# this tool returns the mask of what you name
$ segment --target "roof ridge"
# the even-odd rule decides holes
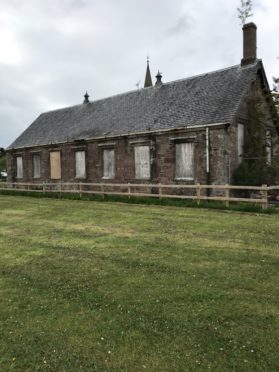
[[[183,78],[165,83],[163,84],[166,85],[173,83],[189,80],[199,77],[200,77],[217,73],[230,70],[236,68],[242,69],[247,69],[256,66],[260,60],[258,59],[257,61],[252,64],[248,65],[242,66],[239,64],[224,68],[207,72],[205,73],[194,75],[191,76],[186,78]]]
[[[170,81],[162,84],[164,85],[161,86],[164,86],[189,80],[221,72],[230,70],[235,68],[246,69],[256,66],[261,60],[257,59],[255,63],[249,65],[243,66],[239,64],[224,68],[216,70],[210,71],[206,73],[199,74],[184,78]],[[92,101],[91,101],[85,106],[89,106],[95,103],[107,100],[113,98],[130,94],[138,92],[139,93],[140,93],[144,91],[154,89],[154,90],[159,88],[155,86],[152,86],[144,88],[131,90],[122,93],[118,93]],[[60,111],[76,107],[81,107],[85,105],[82,102],[81,104],[77,104],[56,109],[47,111],[41,113],[41,115],[43,115],[47,113]]]

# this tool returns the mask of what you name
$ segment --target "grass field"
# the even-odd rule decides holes
[[[109,203],[8,196],[0,196],[0,371],[225,371],[279,371],[278,275],[279,215],[262,215],[235,212]]]

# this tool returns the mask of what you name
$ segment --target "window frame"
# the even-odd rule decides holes
[[[241,164],[243,160],[244,151],[245,145],[245,126],[244,124],[239,122],[238,124],[237,122],[237,150],[238,164]],[[241,129],[242,133],[242,143],[240,143],[240,128],[243,128]]]
[[[16,178],[18,179],[22,179],[23,177],[23,156],[21,155],[16,155]],[[18,160],[21,159],[21,175],[19,175],[19,169],[20,169],[19,167]]]
[[[104,147],[106,148],[102,148],[102,179],[106,180],[115,179],[116,175],[116,155],[115,148],[113,147]],[[113,174],[111,175],[105,175],[105,152],[113,152]]]
[[[192,140],[185,140],[181,141],[178,139],[174,144],[174,179],[177,181],[194,181],[195,171],[194,166],[195,162],[195,158],[194,154],[195,150],[194,141]],[[177,169],[178,171],[177,164],[177,150],[178,146],[182,146],[185,145],[191,145],[192,149],[192,153],[191,170],[191,176],[189,176],[181,177],[177,175]]]
[[[272,130],[268,129],[266,131],[266,163],[269,165],[273,164],[272,163],[272,140],[271,131]]]
[[[51,150],[49,154],[50,158],[50,179],[53,180],[61,180],[62,178],[62,173],[61,156],[61,151],[59,150]],[[54,172],[52,166],[52,155],[55,153],[59,154],[59,177],[54,177],[53,174]]]
[[[86,151],[83,149],[76,149],[75,152],[75,179],[86,179],[87,175],[86,158]],[[83,153],[84,155],[84,175],[78,175],[77,172],[77,153]]]
[[[39,153],[36,153],[32,154],[32,178],[35,179],[40,179],[41,177],[41,155]],[[35,167],[34,160],[36,157],[39,158],[39,175],[37,176],[35,176]]]
[[[138,144],[134,146],[134,157],[135,175],[135,179],[138,180],[150,180],[151,178],[151,146],[148,144]],[[137,164],[140,164],[138,163],[137,162],[137,157],[136,152],[141,148],[148,148],[148,176],[144,176],[138,175],[136,174],[141,172],[137,172]]]

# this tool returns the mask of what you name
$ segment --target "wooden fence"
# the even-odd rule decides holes
[[[17,183],[0,182],[0,190],[36,192],[45,193],[71,193],[78,193],[80,196],[88,194],[94,195],[99,194],[103,196],[108,195],[125,195],[129,197],[134,196],[162,198],[187,199],[196,200],[199,205],[202,200],[206,200],[223,201],[227,207],[232,202],[244,202],[261,204],[262,208],[267,209],[271,193],[277,193],[279,196],[279,186],[269,186],[265,185],[259,186],[246,186],[218,185],[203,185],[199,184],[191,185],[139,184],[129,183],[125,184],[117,183],[56,183]],[[244,195],[239,195],[241,193]]]

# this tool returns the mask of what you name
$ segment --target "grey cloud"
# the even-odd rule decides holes
[[[0,0],[1,11],[0,18],[0,46],[1,42],[2,27],[7,27],[12,34],[20,57],[18,61],[0,61],[0,147],[7,146],[42,112],[61,106],[73,105],[82,102],[84,91],[88,90],[92,100],[135,89],[139,79],[143,85],[146,63],[146,54],[150,54],[150,63],[153,79],[158,69],[162,70],[164,82],[173,80],[239,63],[242,51],[241,29],[236,15],[237,2],[218,0],[214,1],[196,0],[149,1],[145,0],[27,0]],[[259,53],[263,56],[269,77],[276,74],[276,68],[279,64],[273,46],[265,41],[271,35],[278,33],[278,24],[269,25],[274,6],[268,3],[266,12],[255,6],[255,19],[259,24],[258,31],[266,34],[266,39],[259,38]]]
[[[193,18],[189,15],[184,15],[179,18],[174,26],[169,29],[166,34],[168,36],[174,36],[178,34],[183,33],[188,30],[193,26]]]

